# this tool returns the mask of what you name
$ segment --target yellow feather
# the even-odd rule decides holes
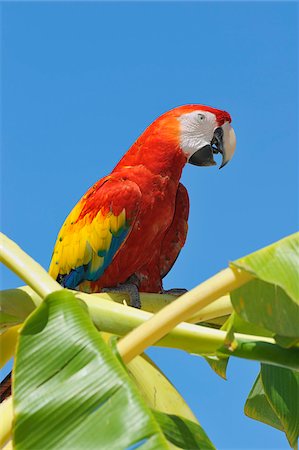
[[[96,231],[100,239],[105,239],[108,233],[108,229],[106,226],[105,228],[103,224],[98,224],[96,228]]]
[[[108,250],[110,248],[112,239],[112,233],[109,231],[107,234],[107,236],[105,240],[104,247],[105,250]]]
[[[83,260],[83,264],[88,264],[92,257],[92,250],[90,246],[89,242],[86,242],[86,244]]]
[[[110,228],[113,234],[116,234],[118,231],[118,224],[117,217],[113,215],[111,215],[110,220]]]
[[[63,237],[62,244],[64,248],[68,247],[71,243],[72,239],[72,234],[67,234]]]
[[[91,273],[93,273],[95,272],[102,266],[104,262],[104,258],[103,257],[99,257],[96,253],[93,253],[91,265]]]
[[[83,263],[85,249],[86,245],[86,241],[82,235],[80,234],[79,245],[79,249],[78,251],[80,256],[80,260],[81,258]]]
[[[99,245],[99,240],[98,235],[94,232],[91,231],[89,235],[88,240],[94,252],[96,253],[98,249]]]
[[[109,229],[110,227],[110,219],[112,215],[112,214],[110,211],[107,215],[103,216],[103,227]]]
[[[126,219],[126,215],[125,210],[124,208],[118,217],[118,223],[119,229],[124,227],[125,225]]]
[[[82,202],[79,202],[73,209],[65,221],[60,231],[55,245],[52,259],[49,270],[50,275],[56,279],[59,273],[65,274],[70,272],[70,270],[83,264],[87,264],[91,261],[91,270],[96,272],[104,263],[104,257],[98,256],[98,252],[109,251],[113,235],[126,225],[126,214],[124,208],[117,217],[111,211],[104,215],[101,210],[91,221],[89,213],[77,222],[79,216],[82,210]]]
[[[81,265],[82,265],[83,259],[83,255],[82,258],[79,252],[79,237],[77,232],[74,237],[74,240],[72,246],[72,259],[71,264],[72,268],[75,268]]]
[[[59,264],[60,264],[61,254],[62,256],[63,247],[61,243],[59,242],[57,246],[57,251],[55,255],[55,259],[58,263]]]
[[[49,272],[50,276],[51,276],[55,279],[57,278],[59,271],[59,267],[56,263],[54,259],[55,258],[52,258],[51,263],[49,268]]]
[[[106,239],[100,238],[99,241],[98,252],[101,251],[105,251],[107,250],[106,245]]]
[[[103,216],[101,209],[96,216],[95,220],[100,223],[103,223],[105,219],[105,216]]]
[[[66,247],[62,253],[61,256],[59,266],[60,264],[60,272],[63,273],[68,273],[69,271],[69,263],[68,265],[69,254],[68,247]]]

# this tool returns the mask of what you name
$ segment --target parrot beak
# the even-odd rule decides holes
[[[214,153],[213,149],[211,145],[207,144],[193,153],[191,157],[189,158],[188,162],[193,165],[200,166],[209,166],[216,165],[216,163],[213,157],[213,153]]]
[[[232,158],[235,150],[236,144],[236,138],[234,130],[228,122],[225,122],[222,126],[215,129],[213,138],[211,143],[213,150],[214,154],[221,153],[222,155],[222,162],[219,168],[220,169],[226,165]]]
[[[235,150],[236,144],[236,137],[233,129],[229,123],[225,122],[222,126],[215,129],[211,144],[208,144],[199,149],[190,157],[188,162],[194,165],[201,166],[209,166],[216,165],[213,155],[216,154],[221,153],[222,157],[222,162],[219,168],[220,169],[226,165],[232,158]]]

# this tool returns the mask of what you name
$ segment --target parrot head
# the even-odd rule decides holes
[[[232,159],[235,150],[236,142],[235,132],[231,126],[231,117],[227,112],[207,106],[196,104],[189,104],[172,109],[163,114],[150,124],[116,166],[114,170],[118,170],[121,167],[137,166],[141,164],[148,167],[152,171],[159,173],[169,172],[174,176],[180,177],[182,169],[187,162],[199,166],[209,166],[216,165],[214,154],[220,153],[222,157],[221,169]]]
[[[216,165],[213,155],[220,153],[222,156],[222,162],[219,168],[223,167],[232,159],[236,145],[236,139],[234,131],[231,125],[231,118],[228,112],[203,105],[193,104],[178,107],[167,112],[159,118],[166,126],[168,121],[172,124],[171,127],[175,134],[179,146],[186,157],[188,162],[194,165],[201,166],[207,166]],[[168,131],[167,135],[170,135]]]

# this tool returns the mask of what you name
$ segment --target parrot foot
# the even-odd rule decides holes
[[[140,309],[141,308],[141,304],[139,292],[137,287],[135,284],[127,282],[127,283],[120,284],[117,286],[109,288],[102,288],[101,292],[111,293],[115,292],[116,293],[120,293],[122,292],[128,294],[130,299],[130,306]]]
[[[188,290],[183,288],[171,288],[173,289],[165,290],[163,289],[162,293],[164,294],[168,294],[178,296],[180,296],[188,292]]]

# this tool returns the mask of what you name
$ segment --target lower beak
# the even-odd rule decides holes
[[[216,165],[216,163],[213,157],[213,149],[211,145],[205,145],[205,146],[198,150],[190,157],[188,162],[194,165],[199,166],[209,166]]]
[[[216,128],[214,132],[213,138],[210,144],[205,145],[199,149],[190,157],[188,162],[194,165],[201,166],[211,166],[216,165],[213,155],[221,152],[222,157],[222,161],[220,167],[220,169],[226,165],[231,159],[234,153],[236,145],[236,139],[234,131],[230,124],[227,122],[221,127]]]

